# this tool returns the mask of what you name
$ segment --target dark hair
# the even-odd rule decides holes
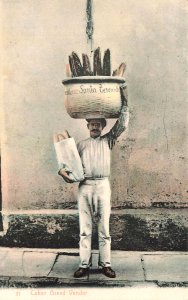
[[[94,119],[96,118],[92,118],[90,119],[86,119],[86,120],[88,123],[92,120],[97,120],[101,122],[103,129],[107,124],[106,119],[104,118],[98,118]]]

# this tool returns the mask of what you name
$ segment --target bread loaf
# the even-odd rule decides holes
[[[111,76],[111,66],[110,55],[110,51],[111,50],[107,49],[104,54],[103,63],[103,75],[106,76]]]
[[[93,68],[93,75],[96,76],[101,76],[103,75],[101,62],[101,56],[100,47],[98,47],[94,52]]]

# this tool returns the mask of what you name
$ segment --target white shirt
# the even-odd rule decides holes
[[[84,176],[87,178],[99,178],[108,177],[110,174],[110,150],[107,137],[101,137],[95,138],[91,138],[91,137],[83,141],[79,142],[77,146],[79,154],[80,155],[84,171]]]
[[[83,165],[84,173],[85,178],[89,178],[94,179],[98,178],[109,177],[110,173],[110,158],[111,150],[115,142],[122,132],[128,127],[129,117],[129,112],[122,112],[119,118],[114,125],[110,131],[106,134],[102,136],[95,138],[89,138],[78,143],[77,146],[80,157]]]

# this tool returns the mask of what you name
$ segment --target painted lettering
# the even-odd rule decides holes
[[[84,85],[80,85],[80,92],[81,94],[90,93],[91,94],[92,93],[96,93],[97,92],[96,88],[94,88],[91,84],[90,86],[86,88]]]

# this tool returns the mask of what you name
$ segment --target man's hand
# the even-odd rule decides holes
[[[110,150],[112,150],[116,142],[116,138],[115,138],[111,135],[110,137],[109,135],[108,143]]]
[[[69,176],[69,174],[72,172],[67,172],[66,170],[62,168],[62,169],[59,170],[58,174],[63,177],[64,180],[68,183],[73,183],[74,182]]]

